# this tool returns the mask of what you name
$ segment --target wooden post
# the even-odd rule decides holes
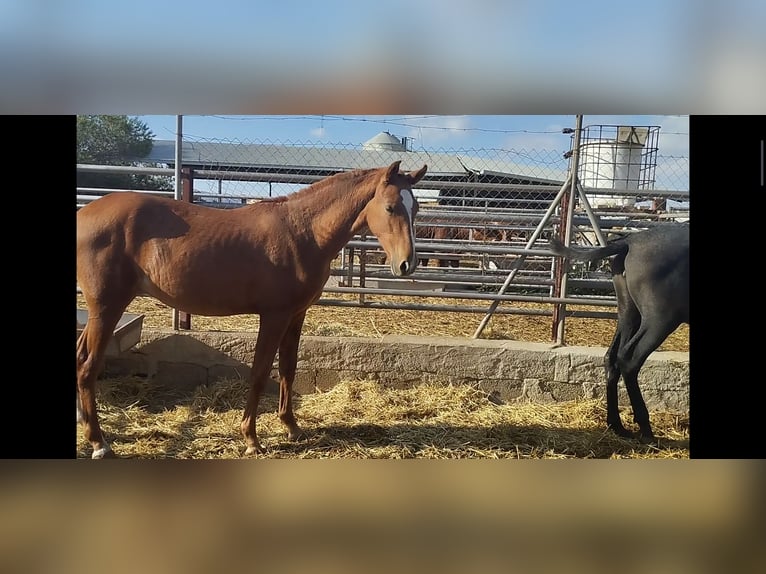
[[[193,174],[191,168],[187,167],[181,167],[182,193],[182,201],[193,203]],[[183,311],[179,310],[179,329],[191,330],[191,314]]]

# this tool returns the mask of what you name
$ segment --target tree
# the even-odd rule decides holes
[[[116,115],[77,116],[77,162],[85,164],[147,166],[152,166],[141,160],[152,151],[154,133],[138,118]],[[123,189],[173,190],[172,177],[160,176],[125,174],[107,174],[84,172],[77,172],[77,187],[93,187]]]

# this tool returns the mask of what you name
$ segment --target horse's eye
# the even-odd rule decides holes
[[[394,212],[394,206],[392,205],[388,205],[386,206],[386,210],[389,214],[393,214]]]

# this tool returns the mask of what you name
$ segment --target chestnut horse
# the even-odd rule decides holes
[[[88,320],[78,340],[76,352],[78,421],[84,425],[84,435],[93,447],[92,459],[115,456],[100,427],[96,410],[95,381],[103,366],[107,345],[116,325],[129,303],[138,295],[149,295],[169,306],[192,314],[214,316],[258,313],[260,320],[248,396],[241,423],[247,456],[261,451],[254,424],[260,396],[279,352],[279,416],[292,441],[304,436],[294,417],[291,395],[302,328],[307,309],[318,300],[330,273],[330,264],[351,237],[365,229],[377,237],[385,251],[393,276],[409,276],[418,265],[414,242],[414,219],[419,207],[411,188],[426,174],[427,166],[411,173],[400,173],[400,160],[387,167],[351,171],[333,175],[290,195],[232,209],[224,210],[133,192],[114,192],[90,203],[77,213],[77,280],[88,307]]]
[[[416,234],[419,239],[431,239],[436,241],[449,240],[458,240],[480,242],[502,242],[506,241],[507,233],[505,230],[488,227],[480,228],[474,228],[458,226],[432,225],[424,225],[416,227]],[[449,258],[445,257],[438,260],[439,267],[444,268],[450,267],[455,268],[459,268],[459,260],[453,256]],[[427,267],[429,262],[429,258],[421,258],[418,264],[422,267]]]

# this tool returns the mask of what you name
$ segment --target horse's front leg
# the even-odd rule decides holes
[[[282,423],[287,427],[289,439],[293,441],[304,439],[305,435],[297,423],[293,412],[292,389],[296,373],[298,349],[306,311],[304,311],[294,317],[287,330],[279,347],[279,370],[280,380],[279,417]]]
[[[250,376],[250,388],[240,427],[246,443],[246,455],[252,455],[263,451],[257,438],[256,429],[256,423],[257,411],[260,397],[266,382],[269,377],[277,350],[291,318],[281,315],[276,315],[262,314],[256,344],[254,360]]]

